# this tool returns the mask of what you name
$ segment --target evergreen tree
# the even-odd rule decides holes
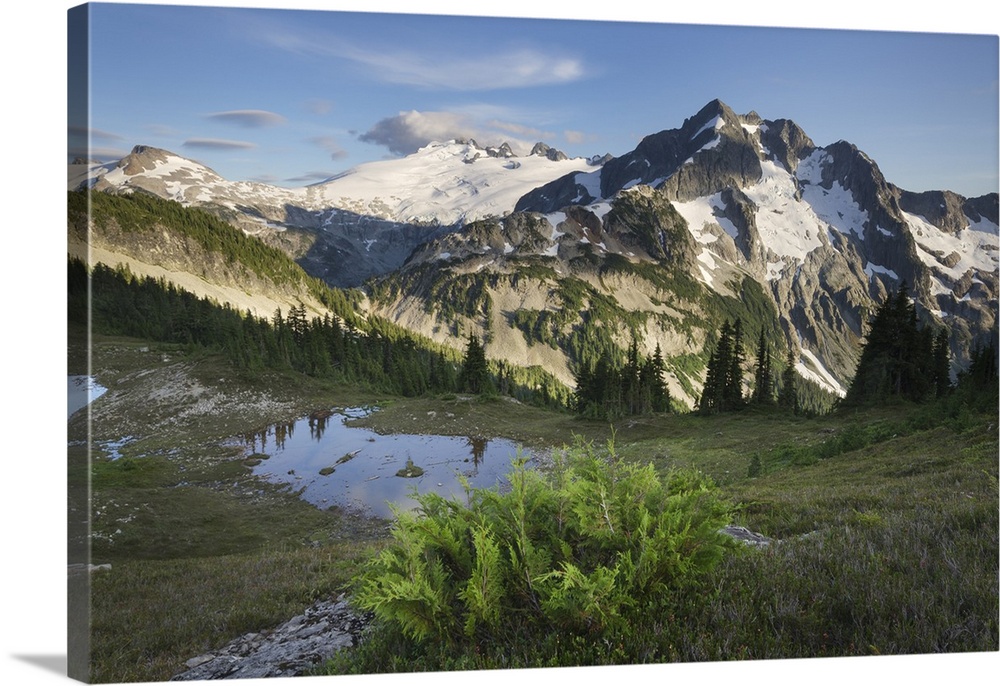
[[[945,380],[945,372],[947,348],[941,346],[929,329],[920,327],[915,308],[910,299],[904,282],[897,293],[890,295],[880,306],[871,321],[855,375],[843,402],[854,405],[872,402],[884,402],[893,396],[919,402],[937,394],[939,387],[944,394],[949,384]]]
[[[763,329],[762,328],[758,343],[754,389],[752,399],[755,404],[762,405],[770,405],[774,403],[774,382],[772,374],[770,352]]]
[[[973,392],[988,391],[996,398],[998,379],[998,370],[997,349],[994,343],[991,341],[984,345],[977,342],[971,351],[969,368],[961,375],[959,382],[960,388],[967,389]]]
[[[742,322],[738,318],[732,328],[732,339],[728,367],[726,375],[724,394],[724,410],[736,410],[743,407],[745,400],[743,394],[743,366],[745,359],[745,353],[742,338]]]
[[[625,366],[621,373],[622,379],[622,395],[624,406],[623,410],[627,414],[641,414],[641,397],[642,393],[640,379],[640,366],[637,341],[633,337],[627,356]]]
[[[742,325],[738,318],[734,324],[727,320],[720,329],[718,344],[710,357],[706,373],[706,378],[701,399],[699,403],[699,412],[703,414],[713,414],[718,412],[738,410],[746,404],[743,394],[743,365],[745,357],[742,340]]]
[[[665,369],[665,365],[659,343],[657,343],[651,363],[651,372],[650,376],[652,385],[651,395],[652,411],[657,412],[668,412],[670,408],[670,396],[669,389],[664,378]]]
[[[718,343],[710,356],[706,371],[706,375],[701,398],[699,402],[699,413],[704,414],[713,414],[723,410],[726,396],[726,381],[730,367],[731,345],[731,326],[728,319],[720,329]]]
[[[798,375],[795,369],[795,357],[794,350],[790,344],[787,355],[786,364],[781,376],[782,382],[778,397],[778,404],[781,408],[797,412],[799,404],[798,395],[796,387],[797,383]]]
[[[942,328],[936,336],[933,349],[933,379],[936,397],[942,397],[948,394],[952,389],[950,374],[950,349],[948,331]]]
[[[460,374],[458,380],[459,390],[477,394],[490,393],[493,389],[489,369],[485,355],[485,351],[476,335],[470,334],[468,340]]]

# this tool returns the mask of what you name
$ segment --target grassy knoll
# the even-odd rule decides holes
[[[93,405],[93,455],[79,445],[70,447],[70,481],[88,481],[93,493],[93,562],[113,565],[93,575],[93,679],[97,681],[165,680],[183,668],[183,661],[241,635],[277,625],[321,597],[348,590],[361,567],[386,541],[387,524],[315,508],[288,492],[257,481],[227,439],[318,408],[378,404],[383,409],[362,421],[380,431],[509,437],[533,449],[570,445],[576,435],[600,445],[613,435],[620,456],[658,468],[694,467],[711,476],[733,507],[735,521],[776,540],[768,549],[736,551],[710,572],[698,594],[677,594],[624,633],[599,638],[556,633],[541,638],[512,632],[502,643],[462,653],[381,631],[327,667],[333,673],[646,662],[981,651],[997,651],[998,455],[996,404],[978,411],[953,402],[927,407],[904,405],[810,419],[757,410],[705,418],[691,415],[629,418],[613,425],[506,401],[453,395],[410,399],[378,397],[291,374],[240,378],[219,358],[194,350],[116,338],[96,338],[93,371],[109,391]],[[70,442],[85,437],[82,421],[70,421]],[[71,351],[71,372],[84,370],[81,357]],[[119,448],[104,442],[129,437]]]

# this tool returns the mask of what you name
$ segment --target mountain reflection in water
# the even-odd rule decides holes
[[[386,518],[392,517],[389,502],[405,511],[417,506],[412,494],[414,487],[419,493],[434,492],[464,501],[465,491],[457,475],[462,474],[472,487],[489,488],[502,484],[518,452],[518,445],[511,440],[431,435],[392,434],[383,435],[366,428],[346,426],[346,421],[368,415],[368,410],[355,408],[336,412],[317,412],[298,420],[270,426],[261,431],[239,437],[254,473],[276,483],[286,483],[304,499],[320,508],[340,507]],[[408,478],[396,475],[407,466],[408,462],[424,471],[420,476]]]

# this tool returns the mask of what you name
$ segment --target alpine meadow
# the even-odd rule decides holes
[[[592,92],[580,99],[597,64],[624,89],[627,70],[590,52],[604,32],[631,55],[661,40],[737,46],[764,29],[107,4],[93,3],[69,10],[71,93],[74,57],[90,64],[88,108],[71,108],[67,189],[69,677],[103,683],[748,661],[1000,652],[1000,490],[998,482],[1000,223],[995,177],[980,191],[905,189],[884,174],[874,151],[843,139],[820,144],[836,117],[807,132],[814,108],[759,86],[758,103],[726,77],[678,116],[675,107],[703,89],[684,84],[649,126],[625,99],[610,109]],[[207,36],[217,37],[216,80],[196,93],[161,67],[161,40],[199,84],[194,58]],[[815,41],[902,42],[930,60],[939,36],[816,32]],[[320,168],[295,146],[322,151],[326,171],[294,179],[266,154]],[[107,56],[115,36],[150,42],[135,66]],[[641,92],[670,91],[674,72],[651,61]],[[120,114],[123,106],[145,125],[146,140]],[[866,102],[836,103],[862,121]],[[796,45],[797,29],[766,30]],[[358,151],[379,146],[389,153],[364,159]],[[648,126],[625,146],[616,136]]]

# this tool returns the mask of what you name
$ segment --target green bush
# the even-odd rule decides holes
[[[420,506],[413,513],[398,512],[392,542],[359,575],[354,601],[361,608],[372,612],[385,626],[426,647],[486,646],[512,635],[566,634],[593,637],[619,635],[654,606],[692,588],[702,574],[716,565],[729,541],[718,532],[729,520],[729,508],[706,477],[694,471],[674,471],[662,479],[651,465],[642,466],[619,459],[610,441],[606,455],[579,441],[555,457],[554,468],[544,473],[528,467],[520,458],[509,476],[509,489],[468,489],[465,503],[430,494],[416,496]]]

